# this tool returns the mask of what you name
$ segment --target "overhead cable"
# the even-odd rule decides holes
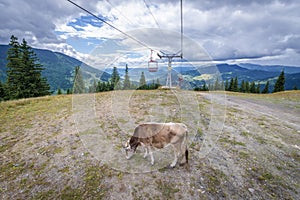
[[[154,50],[146,44],[135,38],[128,34],[111,24],[107,22],[103,19],[94,14],[81,6],[70,0],[67,0],[67,1],[84,11],[97,19],[101,21],[109,26],[114,29],[131,39],[143,46],[151,50]]]

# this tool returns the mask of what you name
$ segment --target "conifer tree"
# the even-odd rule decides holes
[[[238,80],[237,75],[234,80],[233,85],[232,91],[237,92],[238,92]]]
[[[69,89],[67,89],[67,95],[70,94],[71,94],[71,90]]]
[[[139,83],[139,89],[146,89],[146,85],[147,87],[146,82],[145,76],[143,71],[141,74],[141,75]]]
[[[113,71],[111,77],[110,83],[111,81],[111,87],[110,85],[111,90],[116,89],[120,89],[120,77],[116,66],[115,68],[114,66]]]
[[[225,84],[225,91],[228,91],[229,90],[229,86],[228,79],[226,79]]]
[[[232,78],[231,77],[230,82],[228,87],[228,91],[233,91],[233,86],[234,88],[233,84],[234,86],[234,79]]]
[[[8,49],[7,56],[8,63],[7,64],[7,77],[8,95],[8,99],[13,99],[35,97],[49,95],[50,93],[49,91],[50,87],[46,79],[42,77],[42,71],[43,69],[41,64],[39,64],[39,60],[36,55],[32,49],[27,43],[25,39],[23,39],[21,46],[18,42],[16,37],[12,35],[11,40],[9,44],[10,48]]]
[[[57,95],[61,95],[62,93],[61,89],[59,88],[58,87]]]
[[[208,89],[206,85],[206,83],[205,81],[201,89],[203,91],[208,91]]]
[[[246,81],[245,84],[245,92],[248,93],[250,92],[250,86],[249,81]]]
[[[21,81],[21,73],[20,75],[21,68],[20,49],[20,44],[19,46],[18,38],[13,35],[12,35],[10,39],[9,47],[7,54],[7,62],[8,60],[7,67],[7,81],[8,91],[7,95],[8,99],[17,99],[19,96],[20,86],[22,82]]]
[[[255,82],[253,81],[250,86],[250,93],[256,93],[256,91]]]
[[[32,49],[27,43],[25,39],[24,38],[20,47],[21,51],[21,60],[23,75],[22,93],[24,98],[31,97],[36,97],[40,96],[49,95],[49,91],[50,87],[46,79],[42,77],[42,72],[44,69],[40,63],[39,64],[39,60],[36,55]]]
[[[6,95],[4,85],[1,81],[0,79],[0,102],[4,100]]]
[[[269,81],[267,81],[265,86],[263,90],[262,91],[263,94],[265,94],[269,93]]]
[[[76,66],[75,69],[75,75],[74,80],[73,93],[76,94],[80,94],[85,92],[85,86],[82,74],[79,66]]]
[[[220,88],[219,80],[218,77],[217,78],[214,85],[214,90],[219,90]]]
[[[97,90],[97,85],[96,80],[94,80],[92,85],[90,86],[89,87],[89,93],[95,93]]]
[[[131,85],[130,84],[130,80],[128,72],[129,74],[128,69],[128,67],[126,63],[125,74],[124,80],[123,89],[126,90],[130,89]]]
[[[238,91],[245,93],[246,91],[246,85],[244,80],[243,79],[240,87],[240,90]]]
[[[256,93],[258,93],[259,95],[260,91],[260,83],[258,83],[256,89]]]
[[[284,71],[282,71],[277,80],[274,87],[273,93],[278,92],[286,90],[284,89],[285,81]]]

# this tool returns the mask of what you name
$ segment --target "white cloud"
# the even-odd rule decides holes
[[[272,59],[278,62],[299,65],[300,51],[300,2],[291,0],[253,0],[249,1],[237,0],[219,0],[213,1],[206,0],[202,1],[183,1],[184,23],[184,35],[192,39],[185,42],[195,41],[195,45],[184,44],[185,56],[192,60],[209,55],[215,60],[243,60],[267,62],[273,62]],[[54,0],[50,1],[30,0],[19,1],[15,0],[8,1],[0,0],[1,17],[0,32],[0,43],[8,44],[10,36],[14,34],[21,39],[25,38],[32,47],[52,49],[85,60],[88,56],[73,48],[71,43],[67,43],[69,38],[87,39],[92,38],[99,40],[105,38],[114,40],[127,37],[105,24],[103,25],[96,19],[81,24],[76,21],[88,14],[66,1]],[[180,14],[179,1],[173,1],[145,0],[151,11],[151,14],[143,1],[130,0],[126,1],[116,0],[91,1],[79,0],[73,1],[105,19],[110,23],[124,32],[132,34],[144,43],[159,50],[177,51],[179,44],[178,37],[180,30]],[[144,51],[143,47],[134,41],[128,38],[122,42],[127,51]],[[150,54],[145,51],[141,56],[140,60]],[[92,44],[88,39],[86,45],[90,48]],[[166,29],[174,32],[172,37]],[[154,31],[146,28],[159,28]],[[128,61],[134,59],[125,57]]]

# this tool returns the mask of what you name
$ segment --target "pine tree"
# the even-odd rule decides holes
[[[208,91],[208,89],[206,85],[206,83],[205,81],[201,89],[203,91]]]
[[[233,83],[233,86],[232,91],[234,92],[238,92],[238,79],[236,76]]]
[[[94,80],[92,85],[89,86],[89,93],[95,93],[97,89],[97,85],[96,80]]]
[[[21,55],[23,80],[22,89],[23,96],[24,98],[31,97],[36,97],[40,96],[49,95],[50,94],[49,89],[50,91],[50,87],[46,79],[42,77],[42,72],[44,69],[40,63],[39,65],[39,60],[36,55],[32,49],[27,43],[25,39],[24,38],[20,47],[21,51]]]
[[[9,44],[10,48],[8,49],[7,56],[8,63],[7,64],[7,77],[8,95],[8,99],[14,99],[34,97],[42,96],[51,94],[49,93],[50,87],[45,78],[43,78],[41,73],[43,69],[41,64],[39,64],[39,60],[36,55],[32,49],[27,43],[24,38],[21,45],[18,43],[17,38],[12,35],[11,40]]]
[[[228,79],[226,79],[225,84],[225,91],[228,91],[229,90],[229,86]]]
[[[219,90],[220,88],[219,79],[217,78],[214,85],[214,90]]]
[[[260,91],[260,83],[258,83],[256,89],[256,93],[258,93],[259,95]]]
[[[146,86],[146,81],[145,76],[143,71],[141,74],[141,75],[139,83],[139,89],[146,89],[147,85]]]
[[[61,89],[59,88],[58,87],[57,95],[61,95],[62,93]]]
[[[75,75],[74,80],[73,93],[76,94],[80,94],[85,92],[85,87],[83,77],[79,66],[76,66],[75,69]]]
[[[8,93],[7,95],[8,99],[16,99],[19,97],[19,93],[21,81],[21,77],[20,70],[21,72],[20,66],[21,68],[20,50],[20,46],[18,40],[18,38],[13,35],[12,35],[10,39],[9,47],[7,54],[7,62],[8,60],[7,67],[7,79]]]
[[[263,94],[265,94],[269,93],[269,82],[268,80],[263,90],[262,91]]]
[[[111,77],[111,86],[112,90],[115,89],[119,89],[120,87],[120,77],[116,66],[115,68],[114,66],[113,71]]]
[[[282,71],[277,80],[274,87],[273,93],[278,92],[286,90],[284,89],[285,81],[284,71]]]
[[[249,81],[246,81],[245,84],[245,92],[248,93],[250,92],[250,86]]]
[[[72,94],[70,89],[67,89],[67,95]]]
[[[246,85],[244,80],[243,79],[239,90],[239,91],[245,93],[246,91]]]
[[[256,93],[256,91],[255,82],[253,81],[250,86],[250,93]]]
[[[230,82],[228,87],[228,91],[233,91],[233,86],[234,88],[233,84],[234,86],[234,79],[232,78],[231,77]]]
[[[2,83],[0,79],[0,102],[4,100],[6,95],[5,91],[5,87],[3,83]]]
[[[125,74],[125,76],[124,80],[123,89],[126,90],[130,89],[131,85],[130,84],[130,80],[128,72],[128,67],[126,63]]]

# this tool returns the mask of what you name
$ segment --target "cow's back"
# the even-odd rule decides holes
[[[154,147],[158,148],[162,148],[166,145],[170,143],[175,143],[179,140],[180,140],[185,136],[187,132],[187,126],[181,123],[145,123],[137,126],[135,129],[133,137],[139,138],[139,141],[146,145],[154,146]]]

